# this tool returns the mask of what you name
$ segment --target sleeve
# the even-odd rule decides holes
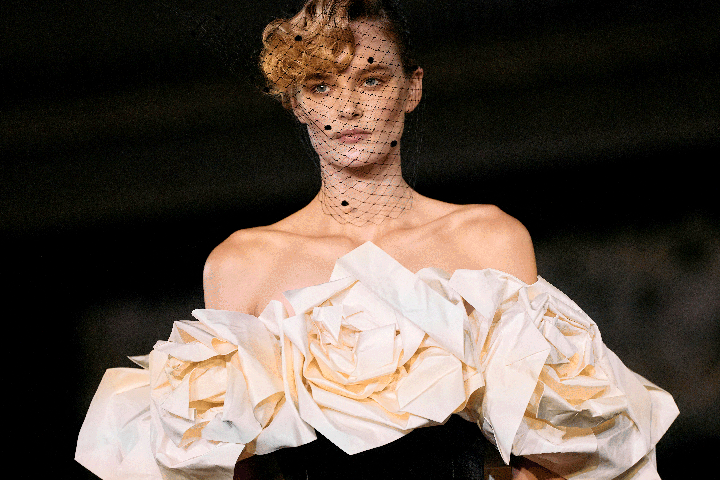
[[[505,461],[509,462],[510,454],[524,456],[568,479],[657,479],[654,447],[678,414],[677,406],[668,393],[626,367],[602,341],[597,325],[569,298],[542,278],[530,286],[510,275],[493,270],[457,271],[449,283],[475,309],[469,316],[470,329],[482,332],[476,355],[485,385],[480,394],[470,399],[462,415],[478,423],[487,437],[495,443]]]
[[[100,478],[107,480],[137,479],[142,480],[161,480],[162,476],[151,452],[151,418],[149,406],[150,402],[150,378],[148,370],[135,368],[113,368],[106,371],[92,401],[80,431],[76,448],[75,460]]]
[[[285,401],[284,385],[281,373],[279,343],[273,332],[276,321],[270,309],[262,319],[236,312],[214,310],[196,310],[192,313],[199,321],[176,321],[169,340],[157,342],[149,356],[131,358],[144,369],[109,369],[95,394],[78,439],[76,460],[104,480],[171,480],[232,479],[235,465],[239,458],[303,444],[315,439],[315,432],[301,420],[292,402]]]

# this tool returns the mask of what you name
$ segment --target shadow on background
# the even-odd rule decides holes
[[[293,120],[273,100],[260,94],[252,69],[262,25],[293,8],[272,1],[250,6],[228,1],[154,3],[77,1],[69,2],[15,1],[0,21],[6,38],[0,43],[0,158],[2,162],[2,234],[8,241],[5,276],[10,280],[10,341],[26,349],[10,377],[25,412],[19,445],[48,445],[42,459],[62,478],[93,478],[72,460],[77,432],[105,368],[132,365],[124,356],[148,353],[157,339],[167,338],[174,320],[190,318],[191,309],[202,307],[201,268],[210,250],[237,229],[274,222],[305,205],[318,190],[318,178]],[[599,325],[605,341],[627,365],[674,394],[682,414],[659,445],[659,470],[664,479],[692,477],[720,446],[716,408],[720,395],[720,228],[715,176],[709,169],[720,153],[719,8],[711,2],[581,1],[516,2],[511,0],[457,1],[451,10],[444,3],[409,0],[405,2],[426,76],[423,106],[411,121],[403,141],[404,157],[421,193],[447,202],[496,204],[525,223],[535,240],[540,274],[575,300]]]

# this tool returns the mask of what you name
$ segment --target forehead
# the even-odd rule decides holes
[[[394,68],[401,68],[401,61],[397,45],[394,41],[389,38],[383,27],[381,22],[377,20],[364,19],[350,22],[350,28],[353,33],[355,41],[355,53],[349,68],[364,68],[371,64],[380,64]]]

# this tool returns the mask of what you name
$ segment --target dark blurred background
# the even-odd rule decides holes
[[[262,27],[274,17],[295,12],[297,2],[76,0],[63,2],[30,0],[4,2],[0,19],[0,136],[1,184],[0,229],[6,245],[3,276],[6,280],[6,414],[22,425],[6,430],[16,447],[37,453],[24,478],[44,468],[55,478],[93,478],[73,461],[76,436],[104,369],[132,365],[124,356],[148,353],[157,339],[167,339],[174,319],[188,319],[193,308],[202,307],[201,267],[212,248],[237,229],[274,222],[307,204],[317,191],[319,181],[292,119],[276,102],[260,93],[254,68]],[[720,150],[720,8],[717,2],[694,0],[459,0],[452,2],[404,1],[425,75],[424,104],[408,129],[404,157],[415,168],[419,192],[451,203],[494,203],[523,222],[535,239],[540,275],[563,290],[597,321],[606,342],[630,367],[674,394],[682,414],[658,446],[659,470],[664,479],[694,478],[720,451],[717,405],[720,400],[720,227],[715,168]]]

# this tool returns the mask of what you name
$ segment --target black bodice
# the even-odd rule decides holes
[[[234,479],[251,480],[367,480],[371,479],[396,480],[483,480],[484,453],[488,442],[482,435],[478,426],[453,414],[450,419],[443,425],[417,429],[396,441],[384,446],[353,455],[346,454],[319,433],[317,440],[299,447],[282,449],[270,454],[254,456],[237,463]]]

